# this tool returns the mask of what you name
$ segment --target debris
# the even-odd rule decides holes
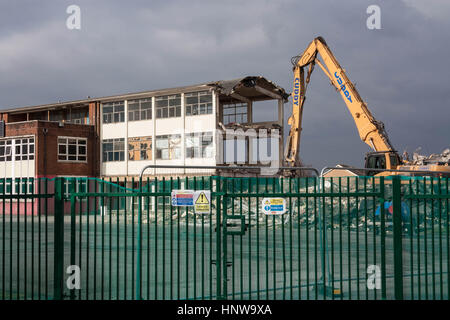
[[[414,165],[421,165],[432,164],[443,165],[450,164],[450,148],[445,149],[442,153],[438,154],[432,154],[428,156],[425,156],[418,153],[418,151],[422,148],[418,148],[413,154],[413,158],[411,162]]]

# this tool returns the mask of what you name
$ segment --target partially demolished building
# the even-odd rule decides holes
[[[3,128],[0,133],[0,171],[3,178],[71,176],[84,177],[88,176],[105,177],[121,180],[137,176],[145,165],[202,166],[230,165],[250,166],[271,165],[270,161],[281,163],[283,155],[283,108],[288,96],[284,89],[261,76],[248,76],[237,79],[204,83],[196,85],[97,98],[4,110],[0,111]],[[266,122],[253,122],[253,115],[259,111],[257,103],[261,101],[271,101],[279,117]],[[212,174],[214,169],[170,169],[147,170],[148,175],[185,175]]]

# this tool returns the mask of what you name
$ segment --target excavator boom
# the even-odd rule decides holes
[[[339,64],[322,37],[316,37],[310,44],[303,54],[293,58],[294,84],[293,83],[292,101],[293,105],[292,114],[287,123],[291,126],[285,150],[285,158],[288,164],[293,166],[298,165],[299,161],[298,153],[300,144],[301,127],[303,108],[307,86],[309,82],[311,74],[316,63],[321,68],[329,79],[331,83],[339,92],[346,104],[356,124],[361,140],[367,144],[376,152],[395,152],[395,150],[390,142],[383,123],[375,119],[358,93],[354,85],[348,78],[344,70]],[[308,67],[307,75],[305,80],[304,69]],[[323,63],[317,58],[318,54],[322,57]]]

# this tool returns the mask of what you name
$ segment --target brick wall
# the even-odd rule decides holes
[[[36,137],[35,142],[35,161],[36,165],[35,170],[37,177],[51,177],[64,175],[87,176],[98,176],[99,172],[99,166],[95,160],[99,151],[99,146],[97,136],[93,125],[66,124],[60,127],[58,122],[36,121],[28,121],[17,123],[7,123],[5,131],[5,136],[16,136],[33,135]],[[58,136],[75,137],[82,137],[87,138],[87,163],[81,163],[59,162],[57,156],[57,142]]]

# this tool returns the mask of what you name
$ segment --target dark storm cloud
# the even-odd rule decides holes
[[[12,1],[0,3],[0,108],[7,108],[69,100],[177,86],[249,75],[262,75],[291,91],[292,76],[290,58],[302,52],[315,36],[322,34],[377,119],[384,121],[393,143],[401,151],[407,147],[410,152],[420,145],[425,152],[438,152],[449,145],[450,92],[447,79],[449,72],[450,41],[448,16],[450,7],[444,0],[421,1],[417,0],[378,1],[374,0],[324,1],[134,1],[73,1],[66,1],[31,1]],[[359,139],[357,131],[344,103],[320,70],[316,68],[305,105],[301,149],[301,156],[305,162],[319,167],[339,163],[362,165],[363,155],[368,149]],[[70,31],[65,27],[66,9],[71,3],[81,6],[82,26],[81,31]],[[377,3],[381,8],[382,30],[366,29],[366,7]],[[286,117],[292,107],[286,104]]]

